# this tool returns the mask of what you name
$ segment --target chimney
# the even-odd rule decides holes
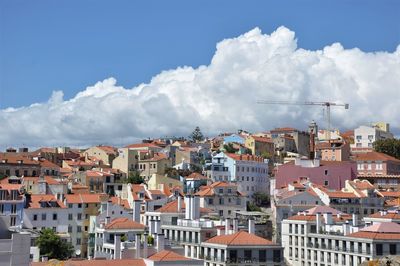
[[[238,218],[234,218],[233,221],[233,233],[237,233],[238,231]]]
[[[154,235],[155,231],[155,222],[152,218],[150,221],[149,219],[149,233],[152,235]]]
[[[161,234],[161,224],[160,220],[155,220],[153,221],[154,225],[154,232],[157,236],[157,234]]]
[[[189,220],[191,219],[190,215],[191,217],[191,210],[190,212],[191,206],[191,199],[190,201],[191,196],[190,195],[186,195],[185,198],[185,219]]]
[[[106,218],[105,216],[105,225],[109,224],[111,219],[108,215]]]
[[[322,224],[321,214],[319,211],[316,215],[316,233],[318,234],[320,233],[320,229]]]
[[[358,215],[354,213],[352,215],[352,226],[357,227],[359,225],[358,222]]]
[[[135,237],[135,242],[136,258],[139,259],[140,257],[140,250],[141,246],[140,243],[140,234],[136,234]]]
[[[164,234],[157,234],[156,236],[157,248],[157,252],[159,252],[163,250],[164,250]]]
[[[218,227],[217,230],[217,236],[224,235],[225,235],[225,228]]]
[[[109,217],[110,217],[111,209],[111,201],[109,201],[111,200],[107,201],[106,208],[106,216]]]
[[[192,203],[191,211],[192,213],[191,218],[192,220],[196,220],[200,218],[200,199],[198,195],[195,195],[192,199],[191,203]]]
[[[140,215],[141,205],[141,201],[139,200],[134,200],[133,203],[133,220],[136,222],[140,223]]]
[[[248,220],[248,233],[253,234],[255,234],[255,220],[251,218],[251,219]]]
[[[332,213],[330,212],[325,213],[323,214],[325,222],[325,224],[329,225],[333,224],[333,222]]]
[[[148,252],[148,235],[146,231],[144,234],[143,248],[143,252],[142,256],[145,260],[147,258]]]
[[[226,218],[225,223],[225,234],[228,235],[230,234],[231,226],[231,220],[230,218]]]
[[[182,208],[182,200],[180,196],[180,194],[177,198],[177,212],[180,213]]]
[[[121,259],[121,242],[120,235],[115,235],[114,244],[114,259]]]
[[[345,221],[347,222],[343,224],[343,233],[345,236],[349,234],[350,232],[350,227],[348,221]]]

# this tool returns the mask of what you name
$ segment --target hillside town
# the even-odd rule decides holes
[[[162,137],[155,139],[147,139],[120,147],[101,144],[90,147],[44,147],[36,149],[11,147],[0,153],[0,259],[1,265],[67,265],[71,266],[130,265],[162,266],[177,265],[231,266],[240,265],[265,266],[291,265],[305,266],[345,265],[353,266],[400,254],[400,149],[394,154],[396,140],[388,123],[378,122],[345,131],[320,129],[315,121],[311,121],[303,130],[290,127],[274,128],[259,132],[249,132],[242,129],[235,132],[224,132],[212,137],[205,137],[198,126],[188,137]]]

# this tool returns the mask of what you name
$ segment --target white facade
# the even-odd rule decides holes
[[[0,265],[15,266],[23,266],[30,265],[30,240],[31,238],[29,233],[15,233],[11,235],[11,239],[0,239]]]
[[[389,132],[380,129],[376,127],[364,126],[360,126],[354,130],[354,144],[351,144],[351,148],[363,148],[372,149],[373,147],[373,142],[379,140],[387,139],[391,139],[393,138],[393,134]]]

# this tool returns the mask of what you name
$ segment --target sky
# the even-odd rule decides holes
[[[246,127],[251,130],[262,130],[270,127],[291,124],[303,128],[312,118],[323,124],[323,113],[319,108],[275,107],[258,106],[253,103],[260,98],[288,100],[329,100],[350,102],[351,111],[333,110],[333,122],[340,128],[349,128],[376,120],[388,120],[397,133],[400,127],[398,119],[387,108],[398,105],[399,71],[400,17],[400,1],[200,1],[10,1],[0,0],[0,122],[6,125],[0,134],[0,147],[6,146],[77,145],[105,143],[118,144],[150,136],[188,134],[198,123],[209,134]],[[226,109],[232,109],[229,114],[221,114]],[[378,94],[382,101],[375,102]]]

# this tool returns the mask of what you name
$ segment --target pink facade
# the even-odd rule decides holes
[[[352,180],[357,177],[356,162],[346,161],[339,162],[335,161],[321,161],[320,165],[310,166],[306,167],[300,164],[286,164],[278,166],[275,177],[276,181],[276,188],[278,189],[285,186],[294,181],[299,180],[299,178],[307,178],[312,183],[324,186],[330,189],[334,189],[338,190],[344,187],[346,180]]]

